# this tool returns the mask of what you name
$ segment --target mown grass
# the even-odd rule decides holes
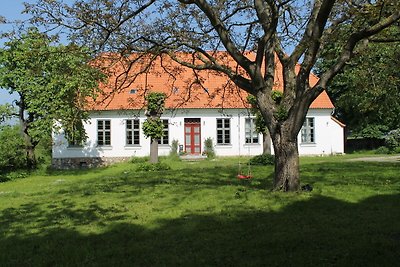
[[[138,163],[125,163],[102,169],[73,171],[51,171],[0,184],[0,266],[397,266],[400,255],[400,163],[351,162],[347,160],[353,156],[301,158],[302,184],[309,183],[315,188],[312,192],[292,193],[271,192],[273,170],[271,166],[252,166],[254,178],[250,184],[235,179],[238,169],[238,159],[227,158],[192,163],[168,159],[162,161],[171,166],[171,170],[159,172],[137,172]]]

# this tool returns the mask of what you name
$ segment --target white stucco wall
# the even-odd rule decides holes
[[[213,138],[216,154],[220,156],[257,155],[262,153],[262,136],[259,135],[260,144],[245,144],[245,118],[248,118],[247,110],[230,109],[226,109],[222,112],[216,112],[216,110],[206,109],[191,109],[189,110],[180,110],[173,112],[166,112],[161,119],[169,119],[169,145],[159,145],[159,155],[169,155],[171,147],[170,146],[173,140],[178,140],[179,144],[184,145],[184,118],[201,118],[201,128],[202,152],[204,148],[204,140],[209,137]],[[126,139],[125,120],[137,117],[140,119],[140,128],[146,117],[141,113],[110,111],[92,113],[90,121],[84,125],[89,138],[83,148],[81,147],[68,147],[68,143],[62,133],[58,134],[54,134],[53,158],[103,157],[117,157],[148,156],[150,152],[150,140],[144,137],[141,129],[140,145],[134,146],[125,146]],[[301,155],[313,155],[339,153],[343,153],[343,128],[330,118],[331,110],[326,109],[310,110],[307,117],[314,117],[315,125],[315,144],[302,144],[301,139],[299,134],[299,151]],[[231,118],[231,144],[227,145],[216,145],[217,132],[216,129],[216,118]],[[97,146],[97,120],[111,120],[111,146]]]
[[[343,127],[333,120],[331,116],[330,117],[331,111],[330,109],[313,109],[308,111],[307,117],[313,117],[315,125],[315,144],[305,144],[301,143],[301,134],[300,132],[298,138],[299,142],[299,153],[302,155],[321,155],[340,154],[344,153],[344,131]]]

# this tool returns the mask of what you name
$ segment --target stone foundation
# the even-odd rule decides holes
[[[108,166],[115,163],[122,162],[126,161],[130,159],[129,157],[108,157],[110,158],[102,157],[95,157],[91,158],[85,157],[87,158],[53,158],[52,161],[52,168],[57,169],[81,169]]]

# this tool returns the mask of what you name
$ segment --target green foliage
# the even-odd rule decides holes
[[[280,105],[279,105],[277,109],[274,113],[274,117],[279,121],[285,121],[287,119],[288,115],[288,111],[284,106]]]
[[[148,161],[150,159],[147,157],[137,157],[136,156],[132,157],[129,161],[129,162],[134,164],[139,163],[144,163]]]
[[[380,138],[392,129],[396,129],[400,123],[400,92],[399,88],[400,80],[400,44],[396,42],[389,43],[371,43],[366,47],[361,46],[357,52],[357,57],[353,58],[345,67],[330,83],[328,87],[328,92],[336,107],[336,115],[341,121],[345,122],[352,136],[358,136],[368,138]],[[338,55],[341,48],[341,42],[336,41],[345,37],[349,31],[348,26],[343,25],[334,36],[335,40],[326,46],[327,49],[322,53],[322,58],[319,63],[318,68],[321,73],[329,67]],[[383,39],[398,35],[398,33],[390,31],[384,31],[383,36],[377,37]]]
[[[173,141],[172,139],[171,146],[170,156],[174,157],[178,156],[178,151],[179,141],[175,139]]]
[[[4,104],[0,105],[0,124],[4,123],[7,120],[13,117],[16,112],[15,108],[12,105],[8,104]]]
[[[88,113],[85,107],[89,99],[95,98],[98,92],[98,83],[106,76],[89,64],[91,59],[87,50],[74,44],[64,45],[56,45],[51,38],[40,32],[35,28],[31,28],[19,38],[14,37],[5,43],[5,48],[0,49],[0,87],[11,92],[17,92],[20,98],[16,103],[19,113],[18,119],[23,123],[26,128],[24,132],[32,142],[26,146],[34,147],[40,141],[43,136],[50,136],[53,130],[57,131],[63,128],[67,134],[68,139],[80,142],[85,136],[82,120],[88,119]]]
[[[376,154],[389,154],[390,152],[390,151],[387,147],[383,146],[382,146],[378,148],[373,152]]]
[[[8,125],[4,126],[0,126],[0,170],[15,170],[25,168],[26,164],[24,150],[25,147],[23,138],[21,137],[20,128],[17,126],[13,126]]]
[[[149,172],[166,171],[171,169],[171,168],[168,164],[160,162],[155,163],[143,162],[145,163],[140,163],[137,167],[137,171]]]
[[[400,147],[400,127],[399,129],[393,130],[388,133],[385,137],[385,145],[389,150],[391,152],[397,152]]]
[[[144,135],[153,139],[157,139],[161,138],[164,134],[163,130],[164,128],[164,126],[162,120],[159,118],[147,118],[147,120],[143,122],[142,128],[143,130]]]
[[[145,98],[147,102],[147,106],[146,106],[149,116],[159,116],[163,113],[165,106],[166,95],[165,93],[157,92],[152,92],[147,95],[146,96]]]
[[[160,117],[163,112],[165,107],[165,102],[166,96],[164,93],[154,92],[150,92],[146,97],[147,105],[146,116],[149,118],[144,122],[142,127],[144,135],[153,139],[158,139],[162,137],[164,133],[163,132],[164,127],[162,121]]]
[[[275,103],[279,105],[280,104],[283,97],[283,93],[281,91],[273,90],[271,93],[271,97]]]
[[[211,137],[209,137],[205,139],[204,146],[204,151],[203,153],[208,157],[206,158],[211,159],[215,158],[216,154],[215,153],[213,141]]]
[[[258,155],[253,157],[249,160],[249,164],[252,165],[274,165],[275,161],[275,157],[274,155],[270,155],[266,154],[267,155],[262,154],[264,155]]]
[[[264,133],[268,131],[268,129],[266,125],[266,123],[259,109],[257,102],[256,97],[252,95],[248,95],[247,100],[248,102],[251,106],[251,113],[256,116],[255,121],[255,128],[258,133]]]

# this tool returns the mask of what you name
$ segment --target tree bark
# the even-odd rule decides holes
[[[150,153],[150,157],[149,162],[152,163],[158,163],[158,141],[157,139],[153,139],[151,140]]]
[[[263,155],[271,155],[271,138],[269,132],[264,132],[263,135]]]
[[[16,102],[19,108],[19,112],[18,116],[21,129],[21,133],[25,143],[26,165],[27,169],[32,169],[36,168],[37,164],[35,153],[35,148],[38,143],[39,142],[35,142],[29,133],[29,125],[33,120],[33,115],[31,114],[27,114],[28,118],[24,117],[26,116],[25,112],[26,108],[25,103],[24,96],[20,94],[20,101]]]
[[[298,147],[297,140],[297,136],[293,137],[288,136],[285,132],[278,135],[272,136],[273,140],[275,156],[275,164],[274,187],[274,191],[298,191],[300,187],[299,157]]]

